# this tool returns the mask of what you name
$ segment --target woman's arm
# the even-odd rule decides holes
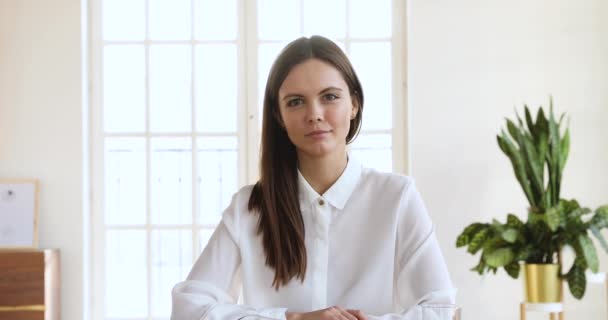
[[[455,303],[456,290],[453,286],[449,274],[448,269],[440,249],[435,233],[434,228],[420,195],[416,189],[412,179],[404,190],[399,209],[399,216],[397,228],[397,236],[395,268],[395,294],[402,312],[391,314],[367,316],[371,320],[381,320],[416,319],[416,314],[407,312],[414,307],[421,304],[451,304]]]
[[[251,319],[285,319],[286,308],[258,308],[237,304],[241,283],[239,269],[241,265],[241,258],[238,243],[239,228],[238,213],[238,208],[243,206],[238,204],[240,195],[236,194],[231,204],[224,213],[222,221],[213,234],[203,252],[196,262],[186,280],[177,284],[172,290],[172,309],[171,320],[221,320],[228,319],[232,320],[244,318]]]

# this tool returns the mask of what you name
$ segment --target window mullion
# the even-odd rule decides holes
[[[146,275],[147,295],[147,318],[150,319],[152,311],[152,295],[151,290],[152,274],[152,259],[151,236],[151,198],[150,200],[151,192],[150,179],[151,169],[151,137],[149,136],[150,130],[150,49],[149,6],[149,0],[145,0],[145,38],[144,42],[145,54],[145,133],[146,131],[145,146],[146,172],[145,176],[146,196],[146,254],[146,261],[147,271]]]
[[[244,61],[245,69],[245,84],[246,100],[245,104],[246,110],[246,145],[242,146],[246,153],[247,165],[247,184],[254,183],[257,181],[259,173],[258,164],[258,135],[259,130],[258,125],[258,117],[262,116],[258,111],[258,90],[257,86],[258,72],[258,48],[257,25],[257,0],[249,1],[245,0],[241,0],[243,4],[244,14],[243,20],[245,28],[244,37],[244,45],[245,57]]]
[[[247,0],[237,0],[237,37],[236,41],[237,49],[237,86],[238,90],[237,95],[237,151],[238,173],[238,186],[244,186],[248,181],[248,165],[249,161],[247,148],[248,140],[248,112],[247,108],[248,104],[247,95],[247,61],[246,34],[247,26],[245,22],[247,14],[245,7]]]
[[[346,23],[345,30],[345,36],[344,43],[345,49],[347,54],[350,55],[351,38],[350,35],[350,0],[346,0],[345,3],[346,7],[345,9],[346,13],[345,22]]]
[[[196,55],[195,22],[195,2],[191,1],[191,49],[191,59],[192,63],[191,70],[191,120],[192,152],[191,156],[192,162],[192,224],[191,228],[192,244],[192,261],[196,261],[198,255],[201,250],[199,247],[200,239],[200,229],[196,229],[195,226],[199,224],[198,217],[199,219],[200,205],[199,190],[200,186],[199,179],[198,143],[198,137],[196,123],[196,97],[196,66],[197,62]]]
[[[392,21],[392,51],[393,71],[392,75],[393,97],[393,124],[392,141],[393,171],[404,174],[410,174],[409,161],[409,131],[407,93],[407,36],[407,25],[405,21],[407,7],[401,0],[393,0]]]
[[[93,192],[91,198],[92,207],[91,226],[92,236],[90,240],[91,247],[85,250],[93,249],[90,255],[91,259],[87,265],[91,283],[89,288],[90,296],[84,302],[90,304],[84,308],[89,309],[87,320],[102,320],[105,312],[105,259],[105,232],[104,215],[105,179],[104,172],[105,159],[104,155],[105,141],[103,133],[104,116],[102,108],[103,104],[103,59],[104,45],[102,39],[101,23],[102,19],[102,8],[101,1],[92,1],[89,14],[91,30],[91,72],[89,76],[91,77],[90,98],[92,144],[91,148],[92,188]]]

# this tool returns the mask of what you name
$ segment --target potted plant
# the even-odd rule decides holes
[[[557,302],[562,300],[562,279],[567,279],[572,296],[580,300],[585,293],[586,283],[585,271],[589,269],[593,272],[598,272],[598,261],[596,249],[589,235],[594,235],[607,253],[608,245],[600,233],[601,229],[608,227],[608,205],[599,207],[593,212],[588,208],[583,207],[575,200],[560,199],[562,175],[569,152],[570,139],[569,130],[564,124],[564,113],[557,121],[553,113],[552,99],[548,119],[541,105],[534,121],[527,106],[525,106],[525,122],[517,115],[516,121],[506,120],[506,126],[497,137],[498,144],[503,153],[509,157],[515,175],[529,203],[526,222],[522,221],[514,214],[508,214],[504,223],[495,219],[490,223],[473,223],[467,226],[458,237],[456,243],[457,247],[467,247],[468,252],[474,255],[481,252],[479,263],[472,270],[482,274],[490,271],[496,273],[499,268],[503,268],[512,278],[518,278],[522,262],[524,267],[526,302]],[[572,247],[575,255],[574,263],[566,273],[562,273],[561,258],[562,249],[567,246]]]

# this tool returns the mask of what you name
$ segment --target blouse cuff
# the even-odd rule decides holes
[[[279,320],[286,320],[286,314],[287,308],[262,308],[257,310],[258,314],[266,318],[269,318]]]

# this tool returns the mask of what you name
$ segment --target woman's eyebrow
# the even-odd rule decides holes
[[[328,91],[333,91],[331,90],[338,91],[344,91],[340,88],[331,86],[329,87],[328,87],[319,92],[319,94],[322,94],[327,92]]]
[[[303,97],[303,95],[297,94],[288,94],[284,96],[282,100],[286,100],[290,98],[299,97]]]
[[[329,91],[343,91],[343,89],[336,87],[331,86],[325,88],[319,92],[319,95],[325,93]],[[303,95],[294,93],[288,93],[290,94],[286,94],[282,99],[283,100],[285,100],[296,97],[303,97]]]

